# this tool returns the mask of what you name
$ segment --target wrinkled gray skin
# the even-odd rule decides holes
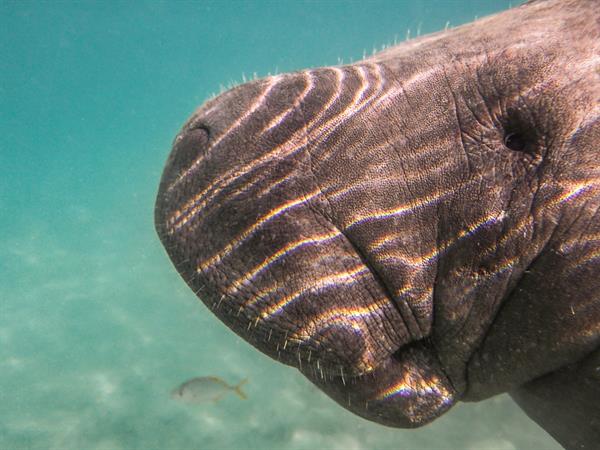
[[[304,71],[253,81],[222,94],[197,110],[176,138],[161,181],[156,207],[156,229],[178,271],[203,302],[230,328],[264,353],[295,367],[342,406],[370,420],[395,427],[418,427],[438,417],[458,401],[477,401],[506,391],[566,448],[593,448],[600,440],[600,9],[598,0],[551,1],[531,3],[458,28],[410,41],[352,65]]]

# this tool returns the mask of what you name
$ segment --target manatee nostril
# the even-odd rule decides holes
[[[201,123],[196,123],[188,129],[188,132],[192,132],[198,130],[203,131],[205,134],[206,132],[207,138],[210,134],[210,130],[208,126],[208,125]]]
[[[172,163],[174,167],[183,169],[187,168],[207,149],[210,135],[208,127],[201,125],[184,132],[181,137],[175,145],[176,147],[172,156],[173,158]]]

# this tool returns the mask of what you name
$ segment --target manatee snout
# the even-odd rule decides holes
[[[232,329],[264,352],[290,365],[312,367],[320,374],[354,376],[370,372],[412,338],[379,276],[328,213],[327,201],[320,187],[315,183],[311,165],[309,130],[327,125],[320,116],[332,112],[315,108],[309,113],[303,103],[311,88],[332,98],[339,94],[334,85],[327,87],[332,75],[297,73],[249,83],[207,103],[189,121],[175,140],[160,186],[156,208],[156,227],[176,267],[199,297]],[[334,127],[336,118],[334,113],[329,120]]]
[[[378,90],[368,85],[367,78],[379,70],[371,67],[314,71],[278,76],[241,86],[203,105],[184,127],[176,139],[161,182],[156,208],[157,230],[176,267],[190,286],[210,309],[234,331],[269,356],[296,367],[339,402],[365,416],[377,414],[378,420],[398,426],[414,426],[440,413],[415,413],[422,396],[416,395],[413,384],[428,389],[427,399],[445,410],[451,403],[452,389],[438,363],[423,366],[424,351],[402,355],[405,346],[422,338],[409,308],[399,306],[389,286],[353,234],[331,207],[331,199],[352,199],[352,188],[324,191],[314,177],[320,163],[312,159],[317,148],[321,158],[329,157],[322,151],[342,134],[353,112],[358,118],[367,101],[378,101]],[[398,405],[403,405],[409,414],[398,414]],[[393,372],[399,365],[409,372]],[[430,390],[433,384],[444,388]]]

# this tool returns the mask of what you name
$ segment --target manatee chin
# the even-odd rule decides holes
[[[280,75],[246,83],[205,103],[193,114],[176,138],[161,180],[155,210],[155,226],[171,260],[188,285],[219,319],[259,350],[297,369],[341,405],[370,420],[395,427],[415,427],[431,421],[459,401],[478,401],[508,391],[530,415],[564,445],[575,448],[600,442],[600,424],[585,417],[600,417],[600,383],[596,371],[600,341],[600,77],[600,10],[594,0],[550,0],[530,3],[471,24],[404,43],[358,63]],[[556,395],[556,385],[563,385],[568,395]]]
[[[450,408],[456,400],[456,393],[429,344],[425,342],[419,342],[402,349],[368,373],[358,376],[346,376],[342,374],[323,374],[317,366],[300,367],[300,371],[311,381],[338,403],[356,414],[370,420],[387,426],[409,428],[421,426],[436,418]]]

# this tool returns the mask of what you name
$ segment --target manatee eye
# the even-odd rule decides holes
[[[511,150],[516,151],[524,151],[527,145],[527,141],[525,137],[521,133],[515,132],[508,132],[504,137],[504,145]]]
[[[533,156],[539,153],[541,144],[539,130],[537,124],[538,122],[531,107],[524,107],[518,108],[508,108],[504,117],[501,121],[501,125],[503,130],[503,145],[508,149],[517,152]]]

